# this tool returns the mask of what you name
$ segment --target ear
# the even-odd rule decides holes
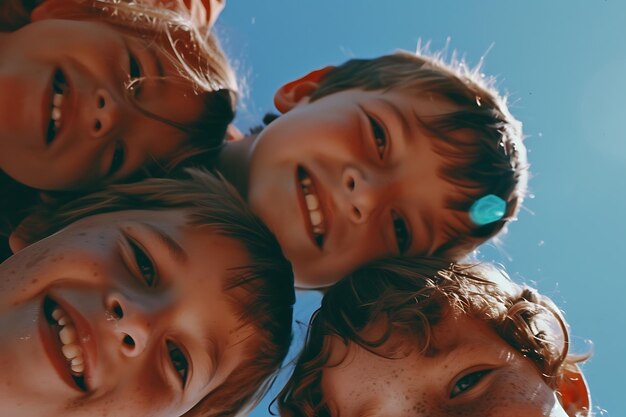
[[[17,235],[15,231],[10,234],[8,242],[11,250],[13,254],[14,254],[28,246],[29,246],[29,243]]]
[[[285,113],[289,111],[304,100],[308,101],[308,97],[318,88],[320,80],[331,70],[335,68],[334,66],[329,66],[313,71],[298,79],[288,83],[279,88],[275,95],[274,100],[275,106],[281,113]]]
[[[578,417],[582,411],[585,416],[585,411],[589,412],[591,405],[591,401],[587,385],[583,375],[578,366],[574,365],[575,369],[569,369],[564,371],[557,385],[557,390],[559,398],[563,408],[570,417]]]
[[[225,6],[226,0],[202,0],[201,3],[205,9],[205,13],[200,15],[201,19],[197,18],[194,12],[194,6],[198,9],[201,9],[194,5],[194,0],[185,0],[185,3],[191,3],[187,6],[190,8],[192,16],[194,16],[198,24],[203,25],[207,25],[209,29],[212,27]]]

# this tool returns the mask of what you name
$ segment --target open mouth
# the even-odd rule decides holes
[[[48,145],[53,142],[62,126],[63,114],[63,103],[68,91],[68,85],[64,74],[61,69],[56,69],[52,79],[52,96],[50,116],[46,133],[46,141]]]
[[[84,350],[75,324],[69,314],[50,297],[44,298],[43,311],[50,328],[53,341],[53,349],[56,348],[56,353],[53,362],[63,376],[68,377],[73,383],[73,385],[83,392],[89,392],[85,376],[87,363]]]
[[[305,206],[307,211],[308,227],[312,235],[313,240],[318,247],[322,248],[324,243],[327,226],[324,214],[321,207],[321,202],[313,181],[307,171],[302,167],[298,165],[297,172],[297,177],[301,188]]]

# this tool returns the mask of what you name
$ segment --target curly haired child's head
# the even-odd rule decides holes
[[[15,108],[7,108],[0,139],[1,153],[12,158],[0,158],[0,168],[18,182],[37,189],[61,191],[90,189],[140,176],[147,171],[152,175],[167,173],[183,161],[193,157],[203,160],[220,148],[228,125],[233,120],[237,96],[237,86],[235,76],[215,36],[197,15],[203,9],[199,0],[191,0],[191,10],[181,1],[169,3],[168,7],[155,7],[153,1],[73,0],[48,0],[33,11],[31,23],[14,32],[4,33],[0,54],[4,62],[0,79],[6,100],[13,94],[33,102],[38,111],[29,113],[28,120]]]
[[[576,364],[583,359],[568,354],[569,336],[564,319],[552,301],[530,288],[513,283],[503,273],[492,268],[446,264],[445,260],[420,258],[379,261],[358,271],[328,290],[321,307],[311,321],[307,342],[289,382],[277,398],[283,416],[422,415],[455,415],[464,411],[464,415],[547,416],[583,416],[589,409],[589,400],[585,384]]]
[[[479,68],[469,69],[463,60],[454,59],[448,64],[441,57],[400,52],[372,59],[353,59],[337,67],[327,67],[283,86],[275,96],[276,107],[283,113],[259,133],[251,156],[247,199],[253,209],[275,233],[294,267],[299,286],[325,286],[369,261],[391,255],[424,255],[459,259],[488,239],[495,236],[516,216],[526,191],[528,171],[520,123],[509,112],[505,98],[494,89],[494,81],[482,75]],[[296,233],[291,225],[304,222],[305,233]],[[297,208],[298,193],[311,200],[300,204],[305,210]],[[305,218],[284,221],[293,216]]]
[[[13,290],[2,292],[0,312],[19,312],[41,303],[46,316],[58,319],[57,305],[74,319],[77,311],[90,325],[97,348],[83,347],[88,370],[71,368],[74,390],[65,392],[54,373],[50,377],[50,363],[38,352],[26,355],[38,367],[33,378],[20,354],[11,350],[16,345],[9,338],[18,339],[12,330],[25,331],[17,324],[6,328],[5,352],[31,381],[10,394],[17,402],[4,405],[11,410],[25,392],[32,396],[44,382],[56,396],[48,402],[49,410],[62,406],[60,414],[82,416],[101,408],[119,415],[178,415],[231,416],[255,404],[266,391],[287,352],[291,338],[291,322],[294,299],[292,272],[276,241],[265,226],[251,213],[233,188],[205,172],[190,170],[188,179],[151,179],[136,183],[112,185],[101,191],[81,198],[51,212],[44,209],[30,217],[11,239],[17,254],[1,265],[8,278],[8,269],[20,272]],[[36,409],[28,409],[29,415],[40,415]],[[29,282],[28,292],[19,292]],[[97,359],[90,352],[98,351]]]

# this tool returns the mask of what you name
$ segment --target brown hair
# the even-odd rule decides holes
[[[312,317],[305,347],[297,362],[292,376],[277,398],[282,416],[329,416],[321,387],[322,370],[329,365],[331,337],[338,337],[344,344],[355,343],[369,350],[385,343],[395,331],[419,336],[414,339],[423,353],[429,347],[431,330],[448,314],[460,313],[485,322],[505,341],[533,362],[542,374],[547,384],[555,388],[565,369],[584,359],[568,355],[569,335],[564,319],[552,301],[531,288],[513,283],[502,271],[468,265],[452,265],[442,259],[428,258],[398,259],[378,261],[354,273],[328,290],[319,309]],[[359,336],[367,325],[380,322],[387,324],[385,333],[378,340],[367,340]],[[545,323],[555,323],[561,328],[562,334],[547,333]]]
[[[191,227],[208,227],[211,231],[237,240],[243,244],[250,256],[250,265],[237,270],[225,285],[225,291],[238,289],[237,297],[229,297],[236,309],[242,326],[252,325],[256,335],[245,340],[247,356],[230,375],[225,382],[203,399],[186,415],[221,416],[231,416],[243,409],[257,403],[269,388],[289,347],[291,336],[292,308],[295,300],[291,267],[283,255],[277,241],[264,224],[254,216],[232,186],[204,171],[188,169],[188,179],[149,179],[137,183],[112,185],[103,190],[78,199],[53,210],[40,206],[38,212],[26,219],[16,232],[23,239],[30,242],[41,239],[84,217],[103,213],[126,210],[158,210],[181,209],[186,212]]]
[[[438,138],[431,143],[432,149],[445,160],[438,173],[441,177],[455,186],[456,192],[448,196],[445,208],[455,213],[460,228],[448,224],[444,225],[445,243],[426,255],[457,258],[461,257],[502,230],[507,222],[515,217],[526,192],[528,174],[525,148],[522,140],[521,123],[509,113],[506,100],[494,87],[494,80],[481,74],[480,67],[469,69],[465,62],[453,56],[451,62],[445,62],[441,55],[430,56],[426,53],[411,54],[406,52],[392,54],[372,59],[353,59],[331,70],[322,77],[317,88],[310,97],[312,101],[334,93],[350,89],[379,90],[399,90],[404,93],[423,98],[437,97],[447,101],[456,108],[453,112],[427,117],[417,117],[418,124]],[[482,197],[491,194],[498,196],[506,202],[506,211],[503,219],[484,225],[476,225],[470,219],[468,213],[472,204]]]
[[[234,120],[238,89],[235,75],[216,37],[197,15],[206,12],[201,0],[188,0],[190,8],[181,0],[170,1],[167,7],[154,5],[154,1],[106,0],[46,0],[46,7],[49,11],[49,17],[73,20],[95,20],[107,23],[129,35],[140,39],[149,46],[158,48],[178,70],[178,77],[169,76],[167,81],[188,84],[194,92],[204,98],[204,109],[192,124],[181,124],[143,108],[131,92],[137,83],[127,85],[127,98],[145,115],[180,129],[189,135],[188,141],[167,161],[156,161],[133,179],[145,176],[165,176],[182,163],[188,166],[210,163],[222,146],[228,125]]]

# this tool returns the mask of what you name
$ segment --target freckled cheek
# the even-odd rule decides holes
[[[4,299],[13,294],[20,294],[27,297],[38,292],[59,280],[69,280],[90,283],[96,283],[109,282],[112,277],[124,272],[116,258],[117,254],[110,247],[105,249],[104,244],[97,236],[83,236],[75,244],[54,246],[48,245],[28,248],[7,261],[0,267],[0,293]]]
[[[482,410],[483,415],[494,416],[506,415],[508,417],[541,417],[546,416],[553,407],[555,402],[553,392],[543,381],[539,375],[531,374],[515,368],[502,372],[492,384],[492,389],[483,402],[477,404]]]

